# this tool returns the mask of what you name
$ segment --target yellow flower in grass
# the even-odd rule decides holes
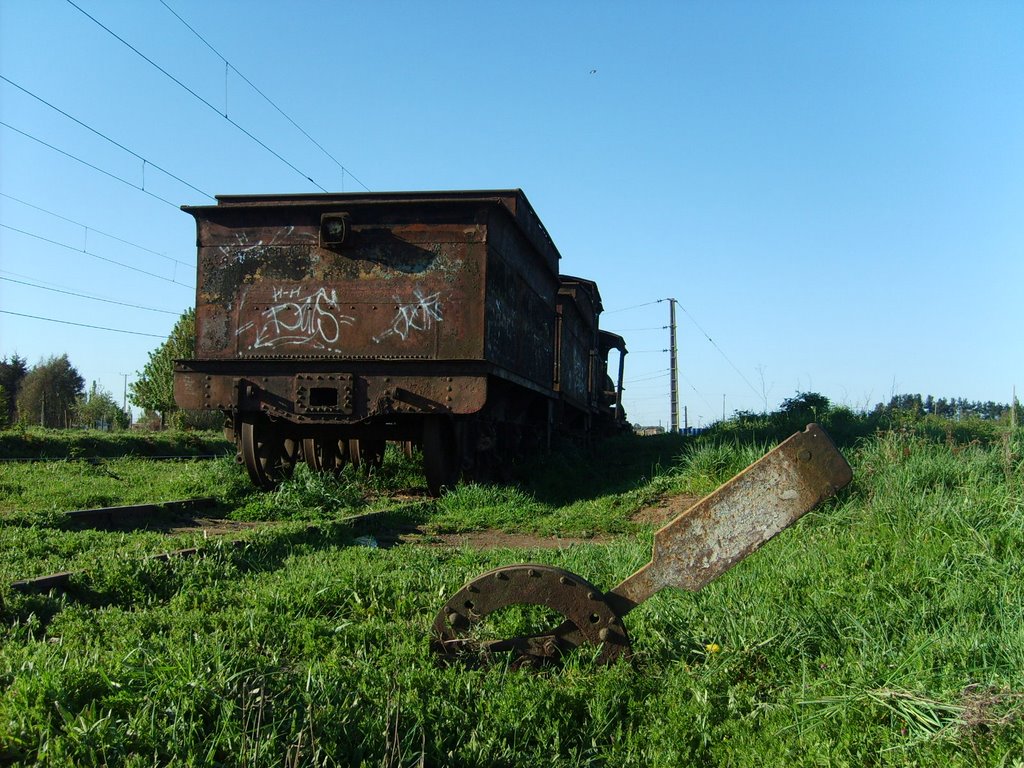
[[[705,644],[705,649],[708,654],[715,654],[721,651],[720,646],[716,643],[712,643]]]

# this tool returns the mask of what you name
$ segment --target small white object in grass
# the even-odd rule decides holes
[[[354,539],[354,544],[371,548],[378,548],[378,542],[373,536],[367,535],[361,536]]]

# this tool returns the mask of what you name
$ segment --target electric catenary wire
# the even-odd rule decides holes
[[[369,188],[317,141],[233,64],[224,56],[181,16],[163,0],[158,1],[211,51],[225,63],[225,79],[229,69],[234,72],[260,96],[300,132],[326,156],[342,170],[342,182],[344,190],[344,179],[345,173],[369,192]],[[225,116],[227,111],[225,95]],[[227,85],[225,81],[225,94],[226,94]]]
[[[195,286],[189,285],[167,277],[154,273],[96,254],[84,249],[80,249],[40,235],[0,223],[0,227],[46,242],[68,249],[77,253],[81,253],[106,262],[186,288],[194,290]]]
[[[667,301],[673,301],[687,316],[701,333],[755,394],[759,399],[763,399],[763,394],[757,390],[754,386],[696,320],[692,314],[679,302],[674,299],[665,298],[606,312],[605,314],[620,312],[649,306]],[[695,392],[699,393],[695,388]]]
[[[228,122],[259,145],[323,192],[327,192],[327,190],[273,149],[226,114],[221,113],[219,109],[136,48],[114,32],[71,0],[65,1],[93,22],[175,83]]]
[[[659,299],[657,300],[618,309],[605,311],[604,314],[613,314],[644,307],[649,306],[667,301],[669,299]]]
[[[29,90],[0,74],[0,78],[5,82],[96,135],[143,162],[143,174],[146,164],[150,166],[197,192],[215,201],[214,196],[200,189],[187,181],[156,164],[96,129],[78,119]]]
[[[689,318],[693,322],[695,326],[721,355],[754,393],[760,400],[763,394],[757,390],[754,386],[724,352],[719,346],[699,324],[693,316],[683,305],[676,301],[676,303]]]
[[[107,176],[121,182],[158,200],[179,210],[179,206],[173,202],[154,193],[122,177],[101,168],[71,153],[61,149],[5,122],[0,121],[0,125],[82,164]]]
[[[165,339],[166,337],[160,335],[107,327],[93,325],[32,315],[4,310],[0,309],[0,313],[25,318],[39,320],[66,325],[113,332],[154,338]]]
[[[176,312],[102,298],[34,283],[0,276],[0,280],[39,289],[100,302],[153,312],[176,316],[181,313]]]
[[[42,207],[0,191],[0,196],[41,212],[83,228],[87,234],[93,232],[143,251],[160,257],[180,265],[193,268],[194,265],[179,260],[141,245],[74,220]]]

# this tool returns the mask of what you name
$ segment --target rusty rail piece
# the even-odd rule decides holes
[[[851,481],[852,469],[821,427],[810,423],[805,430],[792,436],[655,533],[652,560],[606,594],[576,574],[543,565],[517,565],[495,569],[471,581],[447,602],[433,624],[431,648],[445,658],[489,658],[499,652],[512,652],[515,666],[532,666],[557,659],[582,645],[599,646],[597,659],[607,663],[630,653],[630,644],[623,617],[637,605],[667,586],[695,592],[705,586]],[[514,604],[542,605],[566,617],[562,624],[545,632],[502,640],[480,640],[473,635],[487,614]]]
[[[216,505],[216,499],[209,497],[202,497],[189,499],[131,505],[105,507],[91,509],[70,511],[65,513],[65,519],[72,522],[86,524],[116,524],[128,519],[158,514],[179,513],[195,510],[208,509]]]
[[[86,571],[62,571],[41,576],[17,580],[10,583],[10,588],[14,591],[26,594],[39,593],[46,593],[52,590],[59,592],[67,592],[73,578],[85,575]],[[370,521],[377,517],[395,513],[395,509],[382,509],[350,516],[321,524],[312,523],[305,527],[305,533],[314,533],[323,532],[329,525],[345,525],[354,526],[362,522]],[[207,552],[203,547],[189,547],[182,549],[143,556],[139,560],[169,561],[173,559],[185,559],[204,556]],[[226,544],[235,548],[243,547],[251,543],[251,539],[225,539]],[[131,509],[131,507],[109,508],[112,509]],[[139,505],[143,506],[160,506],[158,505]],[[95,510],[81,510],[90,512]],[[195,501],[204,501],[202,498]]]

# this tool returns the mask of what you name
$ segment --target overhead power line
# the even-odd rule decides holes
[[[101,168],[71,153],[61,149],[40,139],[5,122],[0,121],[0,125],[53,150],[107,176],[125,184],[179,210],[179,206],[172,202],[122,177]]]
[[[0,76],[2,80],[79,125],[143,162],[143,178],[146,164],[152,167],[197,192],[211,199],[216,200],[214,196],[202,190],[130,149],[98,130],[90,126],[3,75]]]
[[[81,227],[87,232],[91,231],[146,252],[190,268],[195,265],[179,260],[141,245],[74,220],[42,207],[33,204],[8,194],[0,192],[0,196],[4,197],[21,204]]]
[[[294,171],[299,174],[323,192],[327,192],[326,189],[253,134],[220,110],[214,105],[201,96],[195,91],[144,54],[71,0],[65,0],[69,4],[160,72],[228,122]]]
[[[159,335],[134,331],[93,325],[26,314],[14,312],[6,310],[0,310],[0,313],[20,317],[79,327],[142,336],[163,339],[167,337]]]
[[[224,62],[226,70],[225,77],[226,79],[228,69],[232,70],[247,84],[323,153],[341,169],[343,186],[344,190],[344,175],[347,174],[367,191],[371,190],[361,181],[345,166],[330,153],[268,96],[237,68],[180,15],[163,0],[160,0],[161,4],[220,59]],[[227,112],[225,96],[225,114]]]
[[[181,313],[117,301],[61,289],[49,287],[42,285],[0,276],[0,280],[44,290],[110,304],[148,311],[177,316]]]
[[[710,336],[696,320],[692,314],[681,304],[675,299],[661,299],[606,312],[603,314],[608,314],[630,310],[653,305],[667,301],[673,301],[689,318],[697,328],[747,385],[760,399],[763,396],[742,372],[732,361],[715,341]],[[632,354],[639,354],[644,352],[632,352]]]
[[[605,311],[604,314],[612,314],[653,305],[669,300],[667,299],[660,299],[640,304],[612,310]]]
[[[762,395],[731,360],[724,352],[721,348],[699,324],[690,312],[682,305],[676,302],[687,316],[689,317],[696,327],[722,356],[753,392],[761,399]]]
[[[168,278],[113,259],[96,254],[84,249],[80,249],[40,235],[13,227],[6,224],[0,223],[0,227],[46,242],[71,250],[78,253],[83,253],[94,258],[149,276],[187,288],[194,290],[195,286],[182,283],[172,278]]]
[[[656,374],[645,377],[628,380],[624,383],[630,385],[639,383],[668,377],[669,373],[668,369]]]

